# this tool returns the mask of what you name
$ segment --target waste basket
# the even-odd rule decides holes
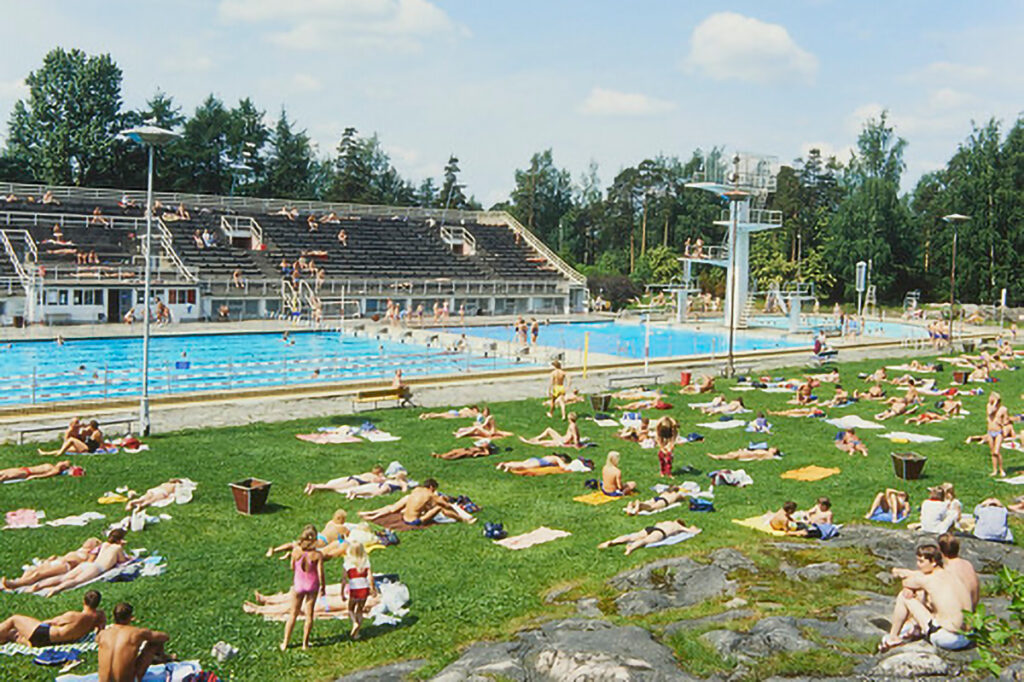
[[[902,453],[891,453],[895,474],[899,478],[905,480],[918,480],[921,476],[922,470],[928,458],[913,452],[904,452]]]
[[[608,394],[598,394],[590,396],[590,403],[594,412],[606,412],[609,410],[612,396]]]
[[[229,484],[233,494],[237,511],[243,514],[249,515],[260,512],[266,504],[271,486],[271,482],[256,478],[248,478],[241,481]]]

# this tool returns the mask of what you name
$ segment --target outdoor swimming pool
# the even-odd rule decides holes
[[[865,320],[865,332],[867,336],[892,338],[897,339],[909,339],[928,338],[927,330],[922,326],[897,322]],[[822,328],[829,330],[838,330],[838,324],[832,316],[820,315],[816,316],[801,316],[801,327],[807,333]],[[751,319],[751,325],[789,330],[789,318],[768,316],[758,316]]]
[[[554,323],[541,326],[538,341],[540,345],[579,351],[583,349],[584,335],[589,334],[589,352],[642,360],[644,356],[646,330],[644,324],[611,322],[582,323]],[[727,331],[686,329],[652,324],[650,330],[650,346],[649,357],[665,357],[706,354],[721,354],[727,352],[728,336]],[[734,346],[736,351],[810,347],[810,335],[799,338],[789,338],[741,330],[736,334]],[[469,327],[464,330],[467,335],[512,342],[514,335],[510,325]]]
[[[450,353],[426,346],[326,332],[293,332],[286,343],[280,333],[251,333],[163,336],[151,337],[149,391],[155,395],[372,380],[389,380],[398,367],[406,377],[431,374],[448,374],[505,369],[525,364],[503,359]],[[53,341],[16,342],[0,346],[0,405],[131,397],[141,392],[141,338],[68,339],[62,346]]]

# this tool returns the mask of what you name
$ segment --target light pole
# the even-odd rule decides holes
[[[728,318],[728,353],[727,376],[731,378],[734,374],[734,346],[736,311],[736,291],[738,283],[736,269],[736,242],[738,227],[738,203],[748,198],[749,193],[735,188],[722,194],[730,203],[732,220],[729,243],[730,257],[729,277],[727,283],[729,287]]]
[[[953,227],[950,281],[950,314],[948,336],[948,340],[949,348],[952,349],[953,345],[954,326],[955,282],[956,254],[958,230],[958,224],[971,218],[968,216],[954,213],[942,217],[942,220]]]
[[[146,233],[144,243],[144,305],[142,386],[140,401],[139,432],[143,436],[148,436],[150,431],[150,422],[148,388],[149,362],[151,278],[152,261],[151,256],[151,243],[153,200],[153,179],[154,147],[164,146],[178,137],[177,133],[162,128],[146,125],[121,131],[120,136],[148,147],[148,167],[146,209]]]

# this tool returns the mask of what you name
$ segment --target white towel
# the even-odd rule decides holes
[[[696,536],[700,531],[689,533],[681,533],[669,536],[660,541],[647,545],[648,548],[667,546],[677,544]]]
[[[840,429],[856,428],[867,429],[885,429],[884,425],[871,421],[866,420],[856,415],[848,415],[835,419],[827,419],[825,422]]]
[[[711,422],[707,423],[698,423],[696,426],[713,430],[723,430],[744,427],[747,421],[734,419],[732,420]]]
[[[1024,474],[1022,474],[1014,477],[998,479],[1001,482],[1010,484],[1015,485],[1024,485]]]
[[[362,437],[371,442],[391,442],[400,440],[400,437],[394,436],[388,432],[378,431],[368,431],[360,434]]]
[[[595,424],[602,427],[615,427],[619,426],[619,423],[612,419],[594,419]]]
[[[652,511],[641,511],[637,512],[637,515],[652,515],[660,513],[670,509],[676,508],[681,506],[681,502],[675,502],[661,509],[656,510]]]
[[[899,431],[881,434],[877,434],[882,438],[886,438],[891,440],[895,440],[899,439],[909,441],[907,442],[921,443],[938,442],[943,440],[943,438],[934,436]]]

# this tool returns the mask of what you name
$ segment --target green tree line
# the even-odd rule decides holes
[[[754,235],[751,245],[751,274],[760,289],[775,283],[812,282],[824,299],[851,300],[857,261],[869,261],[880,301],[899,302],[908,290],[921,289],[926,300],[948,299],[953,230],[958,230],[957,297],[961,301],[993,303],[1005,287],[1011,305],[1024,303],[1024,277],[1021,266],[1024,232],[1019,226],[1024,207],[1024,117],[1005,130],[999,121],[974,123],[943,169],[924,175],[911,192],[900,193],[907,141],[897,134],[885,113],[866,122],[849,159],[824,156],[816,149],[782,167],[767,207],[783,212],[784,228]],[[27,76],[28,96],[14,105],[0,162],[0,180],[51,184],[137,188],[145,186],[146,151],[116,136],[123,129],[148,122],[180,132],[182,138],[162,151],[156,187],[161,190],[461,209],[481,207],[460,180],[459,160],[453,153],[438,178],[406,179],[396,170],[376,133],[366,135],[351,127],[341,130],[334,151],[319,155],[306,132],[282,109],[271,127],[263,111],[248,97],[231,106],[210,95],[188,115],[164,92],[156,92],[140,110],[125,109],[121,96],[121,70],[109,56],[56,48]],[[506,210],[614,297],[628,297],[643,283],[667,283],[682,276],[678,258],[686,239],[722,243],[726,229],[712,225],[726,205],[724,199],[686,185],[707,164],[726,164],[721,147],[710,146],[682,157],[658,155],[621,170],[604,186],[595,162],[578,179],[556,164],[552,148],[533,153],[523,168],[513,170],[509,198],[491,208]],[[722,287],[722,272],[702,268],[701,285],[712,290]],[[954,212],[971,218],[955,226],[941,219]]]

